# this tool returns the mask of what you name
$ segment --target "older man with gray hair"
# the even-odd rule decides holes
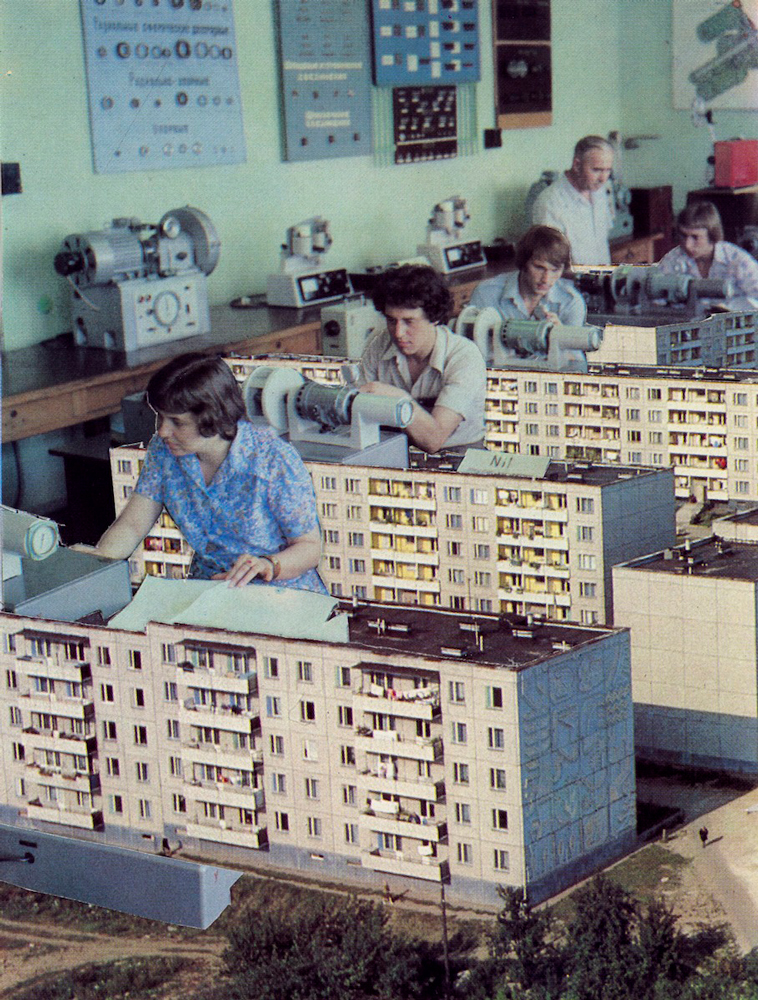
[[[575,264],[594,265],[611,263],[608,235],[612,227],[614,216],[613,197],[608,185],[614,161],[614,148],[606,139],[596,135],[590,135],[583,138],[576,144],[571,168],[563,173],[536,198],[532,210],[532,223],[551,226],[563,232],[570,242],[572,260]]]

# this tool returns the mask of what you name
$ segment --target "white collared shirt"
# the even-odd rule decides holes
[[[552,226],[565,234],[571,246],[571,256],[573,265],[590,265],[607,264],[611,262],[608,235],[612,227],[615,213],[609,187],[605,186],[598,191],[590,192],[588,198],[571,184],[563,172],[555,181],[539,194],[532,207],[532,223]]]

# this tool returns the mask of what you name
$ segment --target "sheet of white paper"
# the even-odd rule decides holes
[[[131,631],[143,631],[149,621],[192,625],[225,629],[229,631],[341,642],[348,642],[348,618],[343,613],[330,618],[338,603],[333,597],[290,588],[255,585],[239,588],[229,587],[225,582],[170,580],[146,577],[130,605],[108,622],[110,627]]]

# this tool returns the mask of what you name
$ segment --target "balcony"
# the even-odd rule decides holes
[[[188,798],[236,808],[244,808],[262,810],[265,805],[265,794],[263,788],[253,788],[233,780],[217,782],[190,780],[185,780],[185,791]]]
[[[370,809],[360,813],[359,822],[361,829],[376,833],[384,833],[422,841],[438,843],[446,838],[447,833],[446,822],[440,819],[431,819],[407,812],[401,811],[395,816]]]
[[[30,773],[30,782],[37,781],[36,775],[43,779],[58,778],[53,783],[61,789],[92,794],[100,792],[100,775],[96,773],[77,772],[63,768],[52,768],[32,762],[26,764]],[[50,784],[49,780],[44,784]]]
[[[362,866],[381,873],[410,877],[440,883],[449,881],[449,866],[447,860],[441,860],[430,855],[419,855],[415,858],[404,856],[402,852],[380,851],[378,849],[370,852],[364,851],[361,855]]]
[[[29,819],[90,830],[98,830],[103,828],[102,814],[100,810],[78,811],[67,809],[60,805],[44,806],[37,800],[29,803],[26,808],[26,813]]]
[[[219,695],[228,694],[237,694],[258,696],[257,674],[254,670],[242,673],[214,668],[211,669],[195,666],[189,676],[194,679],[194,683],[190,683],[189,687],[200,687],[209,689]],[[217,700],[222,701],[223,697]]]
[[[440,707],[439,689],[434,687],[406,690],[385,689],[376,684],[371,691],[363,691],[355,695],[353,699],[354,710],[372,713],[378,713],[418,720],[431,721],[439,715]]]
[[[94,705],[91,689],[87,697],[77,698],[72,698],[56,693],[30,691],[20,696],[22,701],[28,704],[29,711],[47,712],[59,716],[81,720],[93,719],[94,715]]]
[[[186,836],[211,842],[254,849],[259,849],[265,847],[267,843],[267,831],[265,826],[255,825],[228,827],[225,821],[215,821],[215,823],[186,823]]]
[[[356,749],[375,754],[391,754],[399,758],[433,762],[441,760],[443,753],[443,747],[441,738],[410,738],[402,739],[396,731],[367,731],[359,729],[356,736]]]
[[[444,782],[434,782],[431,778],[401,779],[394,777],[394,769],[392,765],[385,765],[379,764],[378,773],[371,771],[364,771],[358,777],[358,788],[362,793],[389,794],[421,801],[436,802],[444,800],[445,795]]]
[[[21,656],[16,659],[17,668],[19,672],[31,676],[43,677],[64,682],[81,683],[89,680],[91,676],[91,668],[89,663],[77,660],[60,660],[54,657],[40,658]]]
[[[182,761],[185,768],[198,763],[243,770],[252,770],[255,764],[260,764],[263,760],[263,753],[262,749],[236,748],[230,746],[207,743],[190,743],[182,745],[181,751]]]
[[[62,753],[91,755],[97,752],[97,741],[95,736],[86,736],[54,730],[42,731],[32,727],[23,729],[24,744],[27,749],[55,750]]]
[[[187,698],[180,707],[179,716],[181,722],[189,726],[210,725],[222,730],[250,735],[253,730],[259,727],[256,724],[259,714],[258,709],[249,711],[226,705],[205,705],[196,703],[192,698]]]

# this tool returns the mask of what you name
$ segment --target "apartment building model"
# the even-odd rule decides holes
[[[645,556],[614,568],[614,621],[631,628],[633,693],[635,708],[635,738],[638,757],[677,764],[758,773],[758,507],[713,522],[713,536]]]
[[[316,493],[323,540],[321,575],[332,595],[433,607],[539,616],[555,621],[573,620],[586,624],[612,621],[611,565],[675,543],[675,504],[672,470],[557,462],[537,457],[507,456],[515,472],[497,465],[496,475],[462,470],[466,459],[419,455],[408,469],[397,470],[307,461]],[[192,553],[165,511],[131,562],[134,583],[146,575],[178,578],[185,575]],[[111,459],[117,507],[123,507],[136,481],[144,452],[141,446],[113,449]]]
[[[486,409],[486,444],[493,450],[548,457],[557,460],[674,468],[676,497],[731,501],[758,500],[758,370],[612,364],[590,365],[587,373],[555,373],[514,369],[488,369]],[[296,366],[307,377],[325,381],[339,381],[341,362],[312,356],[295,357],[229,358],[229,363],[241,381],[256,364]]]
[[[720,367],[743,367],[756,365],[756,329],[758,314],[750,312],[717,312],[705,317],[695,317],[673,323],[659,322],[641,326],[643,318],[632,314],[628,316],[616,315],[604,323],[603,340],[599,349],[587,357],[593,364],[618,363],[629,365],[676,365]]]
[[[391,606],[355,601],[341,606],[345,639],[287,638],[226,628],[222,615],[209,626],[148,621],[130,628],[55,622],[0,613],[1,701],[6,724],[0,775],[2,821],[155,852],[164,839],[220,862],[258,861],[383,884],[391,875],[450,883],[452,896],[496,900],[496,885],[523,886],[534,901],[544,898],[632,848],[635,838],[635,792],[628,631]],[[250,587],[236,602],[253,601],[263,588]],[[149,581],[148,586],[173,587],[169,581]]]

